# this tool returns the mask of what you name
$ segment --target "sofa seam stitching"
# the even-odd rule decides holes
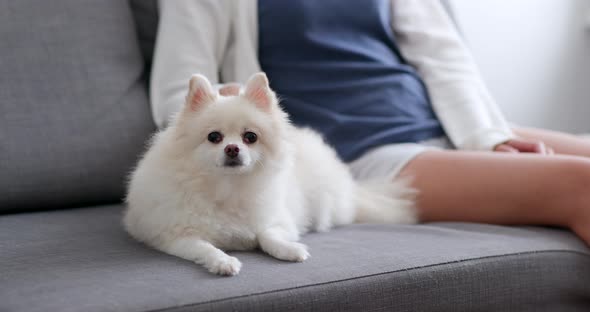
[[[408,268],[376,273],[365,275],[334,280],[330,281],[299,286],[266,291],[255,293],[236,296],[195,303],[188,304],[171,307],[152,310],[148,310],[145,312],[164,312],[168,310],[190,307],[196,307],[202,305],[214,303],[249,297],[269,294],[305,288],[325,285],[348,281],[365,278],[401,272],[405,272],[427,268],[463,263],[473,261],[497,258],[509,256],[517,256],[550,253],[570,253],[590,258],[590,254],[584,252],[572,250],[562,250],[557,249],[553,250],[533,251],[510,253],[498,255],[494,255],[450,261]]]

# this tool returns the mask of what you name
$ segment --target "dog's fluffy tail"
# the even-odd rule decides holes
[[[366,180],[357,182],[355,195],[356,205],[356,211],[355,222],[360,223],[404,223],[409,224],[417,222],[417,213],[415,207],[415,198],[418,192],[409,186],[409,180],[384,181]]]

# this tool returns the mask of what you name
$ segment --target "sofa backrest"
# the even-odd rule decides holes
[[[49,1],[27,0],[0,0],[0,213],[19,212],[94,205],[120,201],[124,195],[126,177],[142,151],[147,138],[155,129],[151,116],[145,81],[145,67],[130,3],[118,0],[57,0]]]
[[[153,57],[157,32],[159,18],[158,7],[158,0],[129,0],[130,5],[134,18],[141,51],[145,62],[146,73],[146,85],[150,86],[148,82]]]
[[[22,212],[94,205],[121,201],[124,195],[126,178],[144,148],[145,141],[155,129],[151,116],[147,92],[147,84],[158,23],[157,0],[57,0],[49,1],[27,0],[0,0],[0,213]],[[441,0],[449,10],[448,1]]]

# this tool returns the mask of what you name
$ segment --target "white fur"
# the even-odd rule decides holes
[[[154,136],[150,147],[131,176],[127,198],[128,207],[124,219],[125,228],[133,237],[162,251],[204,265],[210,272],[223,275],[239,274],[242,265],[239,260],[226,254],[223,250],[250,250],[258,247],[273,257],[288,261],[303,261],[309,257],[306,246],[298,242],[300,235],[309,231],[328,231],[331,227],[357,222],[411,223],[416,221],[412,199],[413,191],[399,182],[387,181],[367,181],[359,183],[354,181],[347,166],[339,160],[335,152],[313,130],[296,128],[290,124],[285,113],[281,110],[264,74],[256,74],[250,79],[242,93],[237,96],[221,96],[213,92],[209,83],[203,76],[196,75],[192,77],[185,107],[173,120],[168,128]],[[235,167],[224,166],[226,158],[224,149],[227,144],[235,144],[240,148],[239,157],[243,165]],[[258,134],[258,142],[247,145],[241,137],[245,130]],[[223,142],[216,144],[207,141],[207,135],[214,130],[224,134]]]

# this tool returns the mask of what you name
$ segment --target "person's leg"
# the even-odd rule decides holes
[[[571,228],[590,245],[590,160],[581,157],[567,156],[544,157],[535,155],[453,151],[428,151],[422,153],[407,164],[400,174],[400,177],[406,176],[411,177],[412,185],[418,190],[417,205],[421,221],[460,221],[502,224],[513,224],[555,225]]]
[[[517,127],[513,129],[515,134],[523,138],[544,142],[547,146],[552,148],[558,154],[575,155],[587,157],[590,157],[590,140],[579,137],[571,134],[548,130],[533,128],[525,128]]]

